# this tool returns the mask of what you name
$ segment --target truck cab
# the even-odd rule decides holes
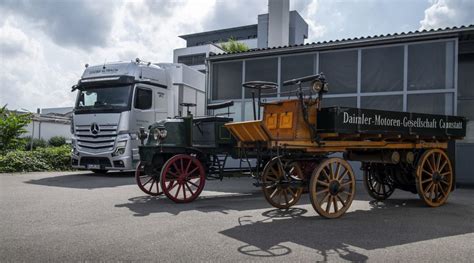
[[[109,170],[134,170],[139,159],[138,147],[139,141],[137,134],[141,126],[147,128],[157,121],[182,115],[184,110],[180,103],[194,103],[198,106],[193,108],[191,113],[198,115],[204,115],[205,94],[204,85],[205,79],[204,74],[181,64],[159,64],[145,63],[138,60],[131,62],[120,62],[94,66],[87,66],[81,78],[72,90],[78,92],[72,120],[72,167],[78,169],[85,169],[103,173]]]

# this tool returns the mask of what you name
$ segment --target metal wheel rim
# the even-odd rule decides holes
[[[190,202],[197,198],[203,190],[205,183],[205,171],[200,161],[194,157],[184,154],[178,154],[169,159],[162,168],[161,177],[161,187],[166,196],[173,201],[179,203],[185,203]]]
[[[299,200],[303,191],[303,187],[293,187],[289,186],[285,188],[279,185],[272,186],[268,186],[265,184],[275,183],[283,177],[283,167],[281,167],[281,163],[278,159],[278,157],[275,157],[266,164],[262,174],[262,181],[264,184],[262,188],[265,198],[272,206],[282,209],[286,209],[296,204]],[[294,176],[302,180],[304,179],[302,171],[298,163],[296,162],[292,162],[287,165],[290,170],[288,171]]]
[[[371,197],[377,200],[384,200],[390,197],[393,193],[395,189],[395,188],[392,181],[391,183],[389,178],[386,178],[386,182],[379,182],[375,177],[376,170],[370,169],[372,170],[364,171],[364,174],[363,172],[364,185],[367,191]]]
[[[355,192],[355,179],[353,171],[348,162],[340,158],[329,158],[320,163],[315,169],[312,175],[310,183],[310,197],[313,207],[318,214],[326,218],[337,218],[343,215],[350,206],[354,198]],[[339,188],[334,187],[336,180],[339,184]]]
[[[416,175],[416,185],[418,194],[423,201],[429,206],[436,207],[444,204],[447,200],[453,184],[453,172],[451,163],[448,157],[444,151],[440,149],[433,149],[425,152],[421,157],[418,164]]]
[[[137,166],[137,168],[135,172],[135,179],[136,183],[141,190],[145,193],[152,196],[158,196],[162,194],[161,188],[159,184],[160,179],[159,176],[153,175],[147,175],[144,171],[144,167],[140,161]]]

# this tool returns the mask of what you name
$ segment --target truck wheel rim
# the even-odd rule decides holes
[[[445,203],[447,200],[453,184],[453,174],[451,162],[445,152],[440,149],[433,149],[425,152],[421,157],[418,163],[416,181],[417,192],[420,197],[428,206],[435,207],[439,206]]]
[[[137,168],[135,174],[135,179],[138,186],[143,192],[149,195],[153,196],[157,196],[162,194],[163,193],[159,185],[159,175],[149,175],[145,173],[144,164],[143,166],[141,162],[137,165]]]
[[[336,218],[342,216],[350,206],[354,198],[355,192],[355,179],[353,171],[348,162],[340,158],[330,158],[324,160],[315,168],[310,181],[310,189],[309,187],[311,203],[318,214],[326,218]]]
[[[161,176],[161,187],[166,196],[173,201],[179,203],[183,203],[190,202],[197,198],[203,190],[205,182],[205,173],[204,168],[200,161],[194,157],[184,154],[179,154],[174,156],[167,161],[162,169]]]
[[[291,177],[303,180],[303,174],[298,162],[292,162],[288,164],[283,164],[281,160],[278,160],[279,157],[275,157],[267,163],[262,174],[262,181],[264,184],[262,187],[263,192],[266,199],[271,205],[277,208],[284,209],[288,208],[297,203],[301,196],[303,189],[302,187],[292,186],[281,182],[283,178],[285,172]]]

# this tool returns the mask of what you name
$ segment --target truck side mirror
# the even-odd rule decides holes
[[[145,131],[145,128],[144,127],[140,127],[139,129],[139,133],[138,136],[141,142],[141,145],[144,145],[144,141],[147,139],[148,135]]]

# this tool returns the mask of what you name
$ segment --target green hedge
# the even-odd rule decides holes
[[[0,172],[25,172],[38,171],[69,170],[71,169],[70,162],[71,148],[67,145],[59,147],[39,148],[37,150],[31,151],[16,150],[0,155]]]

